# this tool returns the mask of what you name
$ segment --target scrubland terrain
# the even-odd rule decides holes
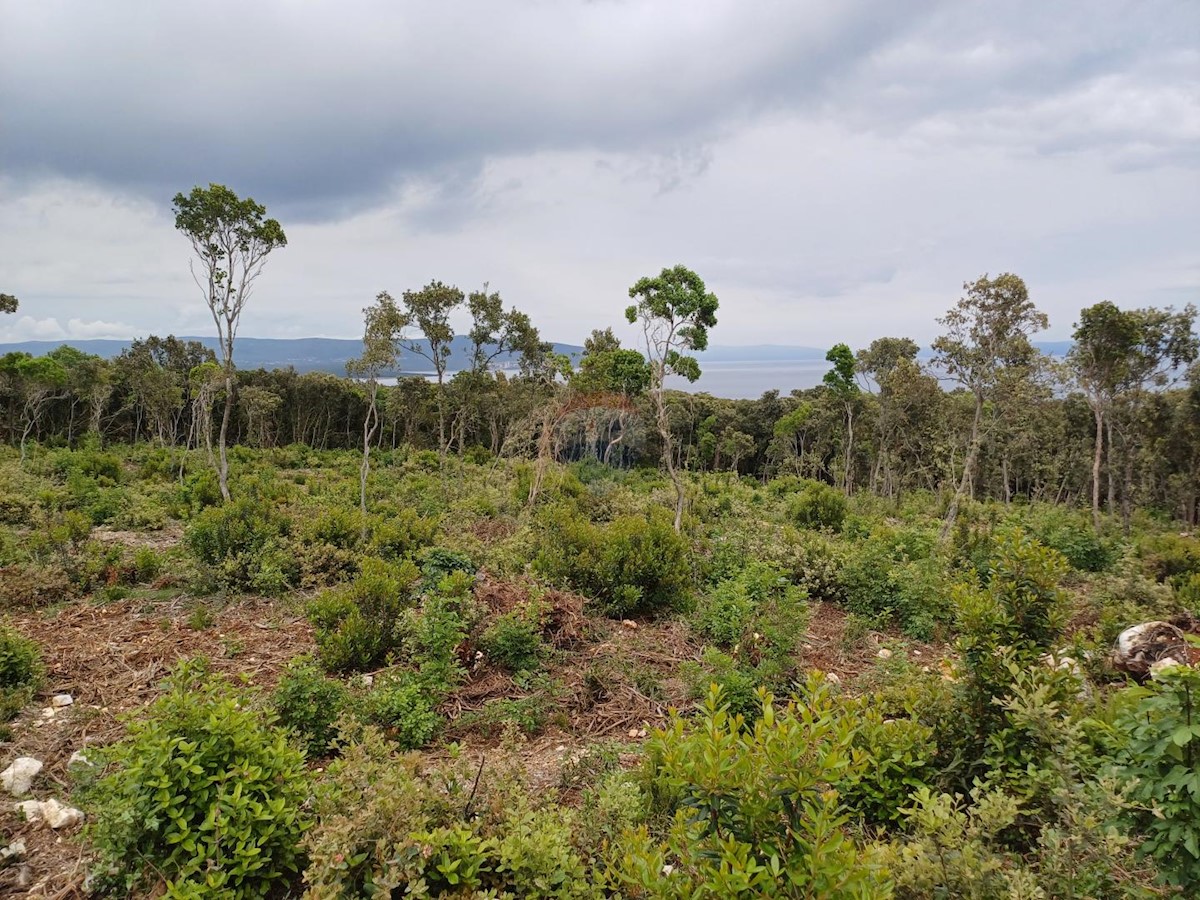
[[[1,460],[4,766],[23,756],[43,763],[22,800],[55,800],[85,817],[57,829],[2,808],[3,889],[35,896],[138,896],[887,897],[1150,897],[1190,891],[1200,870],[1200,720],[1194,707],[1200,677],[1168,638],[1140,660],[1112,660],[1117,635],[1136,623],[1170,620],[1186,634],[1200,605],[1200,542],[1167,523],[1139,514],[1131,531],[1093,530],[1085,512],[1050,505],[965,502],[949,540],[937,541],[945,500],[919,491],[890,502],[786,475],[765,482],[724,473],[687,476],[688,509],[680,534],[672,529],[673,484],[655,469],[613,469],[594,462],[550,466],[530,507],[531,462],[400,449],[376,455],[365,518],[359,510],[359,454],[305,448],[233,449],[232,502],[223,504],[203,455],[141,445],[32,450],[23,466],[12,449]]]

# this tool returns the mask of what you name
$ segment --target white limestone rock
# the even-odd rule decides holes
[[[41,813],[42,817],[51,828],[57,830],[72,827],[81,823],[84,817],[82,811],[78,809],[65,804],[61,804],[55,798],[43,802]]]
[[[0,775],[0,784],[14,796],[22,796],[28,792],[35,777],[43,767],[43,762],[31,757],[19,757],[6,769]]]

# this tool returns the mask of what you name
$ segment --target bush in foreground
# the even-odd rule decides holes
[[[91,836],[101,861],[100,880],[110,888],[132,892],[165,881],[169,895],[261,898],[298,874],[302,866],[299,842],[307,824],[302,809],[308,790],[302,753],[289,743],[287,733],[262,714],[243,707],[236,692],[226,683],[209,675],[201,661],[186,662],[167,683],[167,692],[130,724],[128,736],[105,752],[105,775],[88,793],[92,816]]]

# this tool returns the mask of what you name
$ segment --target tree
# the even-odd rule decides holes
[[[439,439],[439,451],[444,458],[447,447],[445,389],[444,379],[452,349],[454,332],[449,320],[451,313],[464,303],[464,294],[459,288],[434,280],[419,291],[405,291],[403,295],[406,317],[410,324],[415,324],[425,338],[425,345],[415,341],[406,342],[405,349],[430,361],[434,368],[437,380]]]
[[[538,329],[534,327],[528,315],[514,308],[504,312],[500,293],[488,291],[489,284],[485,283],[482,290],[473,292],[467,297],[467,303],[472,319],[472,326],[468,336],[471,343],[471,367],[473,372],[480,374],[487,372],[496,358],[502,355],[515,353],[523,357],[551,352],[552,345],[541,341]]]
[[[467,306],[472,318],[472,326],[468,334],[470,345],[470,369],[456,374],[453,385],[461,389],[461,398],[451,430],[453,439],[456,432],[459,453],[464,449],[466,432],[470,422],[478,420],[481,408],[494,404],[496,382],[491,371],[492,364],[501,356],[515,354],[520,358],[522,371],[527,373],[537,366],[538,360],[553,349],[552,343],[543,342],[528,315],[514,308],[504,311],[500,293],[489,291],[486,282],[481,290],[472,292],[467,298]]]
[[[378,294],[374,304],[364,309],[363,354],[347,363],[347,372],[352,378],[365,379],[369,407],[364,419],[362,435],[362,461],[360,469],[360,506],[363,518],[362,525],[364,541],[367,534],[367,486],[370,467],[370,451],[380,423],[378,406],[379,376],[382,371],[399,368],[400,343],[407,320],[387,291]]]
[[[176,228],[189,240],[196,258],[189,264],[193,277],[200,288],[217,328],[225,380],[226,396],[219,437],[218,479],[222,497],[229,501],[227,437],[235,393],[233,350],[241,314],[270,253],[288,242],[278,220],[265,218],[266,209],[249,197],[242,199],[224,185],[210,184],[208,188],[194,187],[188,196],[180,193],[173,198]]]
[[[5,293],[0,293],[0,313],[11,314],[17,311],[19,304],[18,298],[13,295]]]
[[[622,348],[619,341],[610,329],[594,330],[585,343],[579,367],[569,377],[569,388],[578,396],[592,398],[593,405],[584,411],[586,438],[590,455],[597,455],[600,431],[605,428],[607,435],[601,460],[607,465],[615,448],[625,442],[634,410],[632,401],[646,392],[651,380],[650,370],[643,355],[635,350]]]
[[[911,338],[882,337],[872,341],[868,348],[858,351],[855,359],[857,371],[864,374],[877,384],[881,384],[884,379],[904,361],[915,361],[920,348]]]
[[[885,337],[873,340],[869,347],[858,351],[855,360],[856,371],[866,376],[868,384],[878,385],[878,413],[876,417],[876,451],[870,479],[870,490],[877,490],[881,480],[887,483],[889,493],[893,488],[892,461],[898,415],[896,383],[911,373],[906,371],[898,379],[895,374],[900,370],[915,366],[919,346],[909,338]]]
[[[1115,417],[1122,440],[1124,470],[1121,509],[1124,528],[1128,533],[1132,512],[1133,475],[1136,452],[1140,443],[1140,419],[1143,405],[1152,392],[1166,386],[1182,374],[1182,370],[1193,362],[1200,353],[1200,343],[1193,331],[1197,309],[1189,304],[1182,310],[1147,308],[1130,311],[1129,333],[1133,338],[1113,399],[1121,401],[1121,408]]]
[[[824,375],[823,383],[842,404],[845,412],[846,432],[843,467],[843,487],[847,495],[853,493],[853,444],[854,408],[860,394],[860,390],[854,378],[855,372],[855,357],[847,344],[839,343],[829,350],[826,356],[826,361],[833,363],[833,368]]]
[[[755,448],[754,438],[741,430],[726,427],[722,432],[718,444],[718,449],[722,456],[728,460],[730,470],[736,475],[738,471],[741,460],[752,453]]]
[[[694,272],[682,265],[666,268],[656,277],[643,277],[629,289],[629,297],[638,301],[626,308],[626,318],[630,323],[641,322],[651,371],[650,392],[656,411],[656,422],[663,446],[663,458],[676,492],[675,531],[681,530],[685,498],[684,486],[675,462],[669,418],[663,395],[665,378],[669,375],[679,375],[694,383],[701,374],[697,359],[680,351],[701,351],[707,347],[709,329],[716,325],[717,297],[708,291],[703,280]]]
[[[974,282],[963,283],[965,295],[939,321],[947,330],[933,342],[937,366],[974,397],[974,413],[960,480],[951,501],[940,535],[943,541],[949,536],[956,520],[961,501],[972,484],[984,435],[985,404],[998,402],[1012,386],[1028,376],[1039,358],[1030,341],[1030,335],[1048,327],[1048,319],[1030,300],[1025,282],[1014,274],[1004,273],[991,280],[986,275]]]
[[[805,475],[805,464],[806,444],[809,428],[814,412],[813,403],[804,400],[790,411],[777,419],[773,426],[772,455],[777,462],[791,464],[796,475]]]
[[[1131,376],[1134,352],[1139,340],[1139,328],[1136,315],[1119,309],[1108,300],[1082,310],[1073,335],[1074,344],[1068,355],[1068,363],[1073,379],[1084,394],[1095,419],[1095,435],[1092,468],[1092,511],[1094,528],[1100,529],[1100,498],[1105,426],[1108,422],[1114,399]]]
[[[13,383],[21,401],[23,426],[20,441],[20,460],[24,464],[28,439],[35,434],[43,413],[51,402],[66,397],[65,390],[68,380],[68,371],[59,361],[50,356],[34,357],[27,353],[15,352],[0,358],[0,374]]]
[[[283,405],[283,398],[272,390],[258,385],[250,385],[240,391],[239,406],[246,419],[247,435],[250,442],[259,447],[267,447],[273,444],[277,431],[275,427],[277,416]]]

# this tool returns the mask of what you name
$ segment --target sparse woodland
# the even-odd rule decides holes
[[[905,337],[832,348],[822,386],[741,402],[663,389],[670,374],[693,379],[720,308],[697,275],[680,266],[634,284],[626,314],[646,335],[641,347],[595,331],[579,361],[554,356],[528,318],[487,288],[470,294],[440,282],[368,305],[355,377],[241,370],[192,343],[148,337],[111,362],[70,350],[0,358],[0,700],[3,766],[22,756],[43,762],[25,797],[71,804],[85,821],[59,830],[0,808],[0,890],[37,896],[671,898],[1136,898],[1196,896],[1200,880],[1200,539],[1200,380],[1193,310],[1083,309],[1067,359],[1043,358],[1029,341],[1048,325],[1020,278],[1008,273],[968,283],[943,320],[929,360]],[[200,231],[235,205],[273,250],[287,241],[254,202],[200,190],[176,198],[181,230]],[[217,296],[247,238],[232,234],[224,250],[202,233],[196,250],[220,276],[197,278],[220,326],[248,294]],[[471,316],[474,366],[450,374],[443,355],[459,313]],[[1140,657],[1113,652],[1123,631],[1156,621],[1167,636]],[[415,352],[418,338],[438,378],[379,379]]]

